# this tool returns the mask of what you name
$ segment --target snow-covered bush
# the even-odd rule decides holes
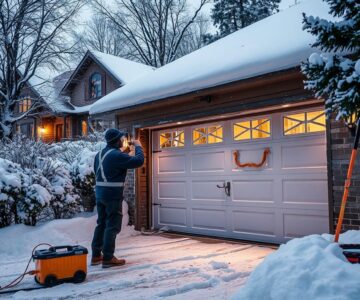
[[[0,158],[0,228],[10,225],[12,222],[19,223],[19,220],[16,207],[17,204],[23,196],[22,183],[23,179],[21,173],[19,172],[20,166],[7,160]]]
[[[71,173],[73,178],[73,182],[77,190],[83,201],[95,205],[95,195],[94,191],[95,183],[95,176],[93,168],[94,162],[95,157],[98,151],[92,151],[85,148],[79,153],[73,162],[71,168],[72,168]]]
[[[5,139],[0,140],[0,157],[6,159],[10,161],[19,164],[23,168],[27,168],[32,169],[36,168],[39,161],[39,159],[55,155],[57,148],[53,145],[47,144],[40,141],[35,141],[24,137],[20,135],[15,135],[12,140],[3,138]]]
[[[31,184],[25,188],[25,196],[22,201],[18,202],[18,209],[21,219],[24,224],[28,225],[35,226],[42,211],[46,207],[50,204],[52,197],[48,190],[39,184]]]
[[[52,198],[49,205],[54,218],[58,219],[70,217],[81,210],[80,207],[80,198],[76,192],[74,187],[72,181],[70,173],[66,164],[61,162],[57,160],[52,160],[48,159],[47,161],[43,162],[42,169],[43,174],[50,182],[51,186],[50,190],[52,194]]]

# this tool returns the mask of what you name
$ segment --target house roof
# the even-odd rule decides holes
[[[77,77],[83,73],[87,68],[91,62],[94,62],[101,66],[118,84],[120,86],[122,86],[136,80],[140,77],[155,69],[155,68],[139,63],[126,59],[116,56],[92,50],[88,50],[77,67],[74,71],[69,79],[65,84],[61,92],[62,94],[66,94],[68,91],[70,89],[77,84]]]
[[[317,51],[309,46],[315,41],[315,37],[302,29],[303,11],[308,15],[313,15],[328,19],[334,19],[328,14],[329,6],[321,0],[307,0],[295,6],[266,18],[196,51],[160,68],[136,81],[112,92],[93,104],[90,110],[90,114],[96,114],[123,108],[133,107],[151,102],[205,89],[229,83],[299,66],[301,62],[306,60],[312,52]]]

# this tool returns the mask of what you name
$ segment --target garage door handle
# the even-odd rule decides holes
[[[161,206],[161,204],[159,203],[153,203],[153,206]]]
[[[230,182],[227,182],[225,186],[225,183],[223,183],[223,186],[217,185],[217,188],[222,188],[224,189],[227,196],[230,196],[231,194],[231,186]]]

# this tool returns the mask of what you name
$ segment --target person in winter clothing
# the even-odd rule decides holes
[[[91,264],[94,265],[102,264],[102,268],[124,265],[125,259],[118,259],[114,256],[116,235],[121,231],[122,217],[122,207],[124,183],[128,169],[140,168],[144,162],[144,156],[142,147],[140,142],[136,140],[132,141],[135,148],[135,153],[133,157],[119,149],[123,147],[123,140],[126,134],[116,129],[108,129],[105,134],[107,146],[96,155],[94,165],[94,170],[96,178],[96,186],[95,191],[98,216],[97,225],[95,229],[92,244],[92,257]]]

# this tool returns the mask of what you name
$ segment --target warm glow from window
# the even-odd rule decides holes
[[[203,127],[194,129],[193,132],[193,144],[195,145],[208,144],[221,143],[223,140],[223,128],[220,124],[215,126]]]
[[[308,133],[315,132],[322,132],[326,130],[326,122],[325,113],[322,111],[315,111],[313,112],[307,112],[289,115],[288,115],[283,118],[284,132],[285,135],[292,135]]]
[[[82,136],[87,136],[88,132],[88,127],[87,122],[83,120],[81,123]]]
[[[182,130],[173,130],[175,131],[171,131],[160,133],[159,144],[160,144],[160,148],[182,147],[184,147],[185,143],[185,138],[184,131]]]
[[[23,99],[19,101],[19,111],[20,113],[24,113],[28,111],[31,107],[32,106],[32,102],[31,99]]]
[[[244,121],[235,123],[233,126],[233,136],[234,140],[238,141],[243,140],[254,139],[267,138],[271,136],[271,124],[270,119],[267,119],[263,118],[265,119],[260,119]]]

